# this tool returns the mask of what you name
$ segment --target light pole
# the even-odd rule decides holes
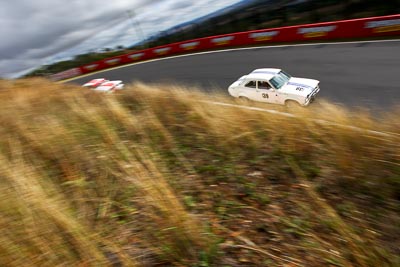
[[[138,21],[137,21],[132,18],[136,16],[135,15],[134,11],[130,10],[129,10],[127,11],[126,11],[129,18],[133,27],[136,31],[137,36],[142,42],[144,41],[144,37],[143,32]],[[144,47],[146,48],[146,44]]]

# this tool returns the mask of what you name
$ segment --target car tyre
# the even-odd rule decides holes
[[[244,104],[249,104],[250,103],[250,99],[246,98],[248,97],[241,96],[238,98],[239,102],[239,103]]]
[[[301,107],[301,106],[297,101],[291,100],[286,100],[285,103],[286,108],[290,110],[297,109]]]

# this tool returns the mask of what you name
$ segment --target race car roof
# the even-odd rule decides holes
[[[83,85],[83,86],[87,86],[98,85],[106,81],[107,80],[103,78],[99,78],[97,79],[93,79]]]
[[[101,86],[114,86],[119,84],[123,82],[120,80],[115,80],[113,81],[107,81],[101,84]]]
[[[89,83],[97,83],[107,81],[103,78],[97,78],[99,79],[94,79],[88,82]]]
[[[106,80],[103,78],[96,78],[98,79],[93,79],[88,82],[90,83],[104,81]]]
[[[275,75],[281,71],[281,69],[271,68],[261,68],[259,69],[253,70],[251,73],[246,76],[246,79],[265,80],[268,80],[275,76]]]
[[[274,75],[280,72],[281,70],[282,69],[272,68],[259,68],[261,69],[256,69],[251,72],[252,73],[258,73],[269,74]]]

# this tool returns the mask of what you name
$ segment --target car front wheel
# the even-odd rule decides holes
[[[291,100],[286,100],[285,102],[285,106],[290,109],[295,109],[301,107],[301,106],[297,101]]]

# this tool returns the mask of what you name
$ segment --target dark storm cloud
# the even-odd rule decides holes
[[[76,34],[75,39],[70,41],[77,43],[116,21],[121,21],[121,14],[124,11],[115,7],[111,12],[107,7],[98,8],[94,8],[84,4],[79,1],[65,1],[63,5],[55,5],[53,1],[42,0],[38,1],[17,1],[15,5],[12,0],[7,3],[8,12],[2,15],[0,19],[2,36],[7,36],[7,40],[0,43],[0,59],[9,59],[24,53],[29,49],[41,48],[45,50],[51,48],[58,38],[62,38],[70,32],[75,31],[81,32],[86,34]]]

